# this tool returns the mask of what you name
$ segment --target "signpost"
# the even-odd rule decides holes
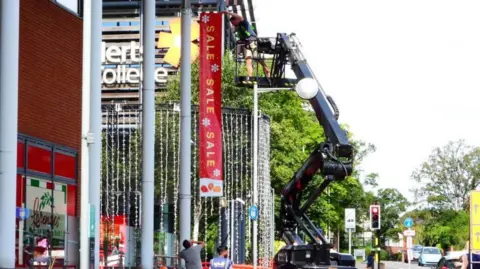
[[[407,256],[409,269],[411,268],[411,261],[413,257],[413,238],[415,235],[415,230],[410,229],[413,225],[413,221],[411,217],[407,217],[404,221],[404,226],[408,229],[403,231],[403,233],[406,238],[406,240]]]
[[[95,206],[91,204],[90,205],[90,223],[89,236],[90,256],[90,268],[94,269],[95,259]]]
[[[345,211],[345,228],[348,232],[349,238],[349,254],[352,254],[351,247],[351,235],[352,231],[355,232],[356,222],[355,208],[346,208]]]
[[[258,208],[254,205],[252,205],[249,210],[249,215],[251,220],[256,221],[258,217]]]
[[[480,191],[475,190],[471,192],[470,201],[470,244],[469,248],[471,253],[480,252]],[[473,263],[479,263],[471,260],[471,254],[469,258],[470,260],[470,268],[473,268]]]
[[[409,229],[413,226],[413,222],[412,218],[408,217],[404,220],[404,226]]]
[[[30,210],[27,208],[21,207],[17,207],[16,212],[16,217],[22,220],[27,220],[30,215]]]

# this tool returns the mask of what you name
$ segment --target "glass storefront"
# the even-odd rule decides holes
[[[17,216],[17,251],[16,255],[17,265],[23,267],[31,263],[35,265],[44,265],[51,257],[55,257],[55,266],[69,267],[77,265],[78,257],[78,220],[76,212],[77,180],[77,155],[76,151],[33,138],[20,136],[18,142],[18,155],[17,164],[18,168],[17,183],[17,207],[23,211],[28,212],[23,219]]]

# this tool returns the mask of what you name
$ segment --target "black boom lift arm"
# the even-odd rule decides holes
[[[288,35],[279,32],[276,38],[275,45],[272,49],[273,59],[271,76],[269,80],[270,87],[281,87],[284,82],[285,66],[290,65],[296,76],[296,89],[300,97],[308,100],[312,106],[318,120],[324,130],[326,141],[318,145],[284,188],[281,194],[281,209],[280,216],[282,220],[281,235],[288,245],[293,245],[297,237],[296,228],[301,229],[315,244],[325,244],[326,240],[317,230],[315,226],[305,214],[308,209],[331,182],[343,179],[352,174],[353,150],[346,133],[340,126],[338,122],[338,110],[332,99],[326,95],[315,77],[302,52],[300,43],[294,34]],[[307,200],[301,205],[302,196],[313,177],[318,171],[325,178]]]

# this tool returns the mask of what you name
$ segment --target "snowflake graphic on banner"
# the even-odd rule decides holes
[[[206,118],[205,117],[202,121],[202,125],[206,127],[210,126],[211,122],[210,119]]]
[[[204,15],[202,18],[202,22],[204,23],[208,23],[210,20],[209,16],[208,15]]]
[[[215,169],[213,172],[213,175],[216,177],[220,176],[220,170],[219,169]]]
[[[219,66],[217,64],[213,64],[211,67],[211,71],[215,73],[215,72],[219,71]]]

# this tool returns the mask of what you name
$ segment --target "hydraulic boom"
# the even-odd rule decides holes
[[[289,35],[278,33],[273,50],[272,74],[268,81],[271,87],[279,87],[284,81],[285,67],[290,65],[296,76],[296,91],[300,97],[309,101],[319,122],[323,128],[327,140],[317,146],[281,192],[281,235],[287,244],[275,257],[275,267],[292,266],[298,268],[330,266],[329,252],[330,246],[314,224],[310,220],[306,214],[308,209],[327,187],[331,182],[341,180],[352,174],[353,150],[346,133],[340,126],[338,122],[338,110],[332,98],[326,95],[318,82],[302,52],[300,43],[294,34]],[[317,172],[324,178],[321,184],[315,187],[313,191],[303,204],[300,203],[307,189],[313,189],[309,184]],[[308,236],[310,244],[304,245],[298,245],[298,229]]]

